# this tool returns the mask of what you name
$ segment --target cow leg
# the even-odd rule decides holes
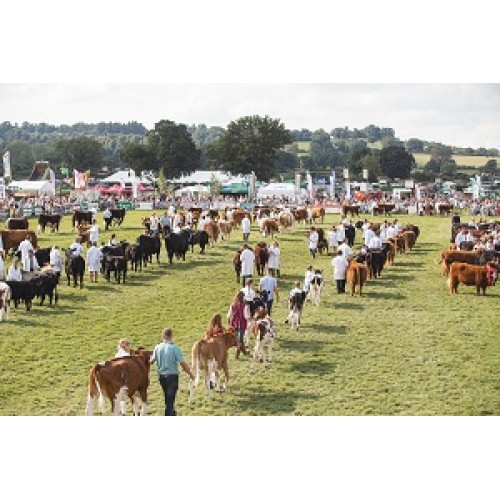
[[[139,392],[141,401],[141,411],[140,416],[146,416],[147,414],[148,409],[147,398],[147,388],[139,388]]]
[[[121,400],[120,403],[120,413],[122,416],[126,416],[126,402],[125,400]],[[135,412],[134,413],[135,415]]]
[[[205,369],[205,379],[206,395],[209,400],[211,397],[210,378],[209,366],[209,362],[207,362],[207,365]]]
[[[251,364],[251,370],[252,368],[253,370],[256,359],[262,354],[260,352],[261,348],[261,341],[257,339],[256,344],[254,350],[254,352]]]
[[[272,337],[269,341],[268,346],[268,362],[270,363],[272,360],[272,351],[273,343],[273,339]]]
[[[118,416],[120,412],[121,407],[121,403],[124,399],[126,397],[128,388],[126,386],[122,386],[117,393],[113,402],[113,414],[114,416]]]
[[[94,412],[94,408],[97,401],[97,396],[92,396],[88,393],[86,408],[85,412],[86,416],[92,416]]]

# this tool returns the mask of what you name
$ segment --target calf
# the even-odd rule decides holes
[[[200,370],[203,370],[205,375],[205,384],[207,397],[211,398],[211,393],[210,378],[213,372],[215,374],[216,386],[220,387],[221,392],[226,389],[229,381],[229,376],[227,360],[228,356],[228,350],[232,347],[237,345],[236,336],[232,330],[227,330],[224,334],[210,339],[202,339],[195,342],[192,348],[192,369],[195,374],[195,381],[190,381],[189,385],[190,391],[189,402],[191,403],[194,397],[195,386],[199,383],[200,374]],[[219,384],[219,378],[218,369],[224,370],[225,380],[224,386]]]
[[[256,342],[251,367],[253,368],[256,360],[259,359],[265,362],[270,362],[272,361],[272,352],[273,342],[276,335],[274,324],[270,317],[266,315],[266,317],[255,322],[254,331]],[[267,346],[267,361],[266,361],[264,348]]]
[[[312,305],[319,306],[321,298],[321,292],[324,285],[324,281],[321,270],[316,270],[314,278],[310,281],[309,295],[309,299]]]
[[[35,285],[36,291],[36,295],[40,300],[40,305],[43,305],[47,295],[49,298],[49,304],[52,305],[54,301],[54,305],[57,305],[58,299],[58,293],[57,289],[58,281],[58,277],[52,270],[48,270],[37,274]]]
[[[365,264],[360,264],[353,260],[349,264],[346,274],[346,279],[349,284],[350,288],[350,295],[353,296],[356,291],[356,287],[358,290],[359,296],[362,296],[362,289],[367,279],[367,270]]]
[[[133,269],[136,273],[139,266],[140,271],[142,271],[142,263],[143,259],[142,252],[142,247],[138,244],[129,244],[125,250],[125,258],[131,262],[131,269]]]
[[[25,304],[26,311],[30,311],[32,307],[32,302],[37,293],[36,286],[33,280],[27,281],[6,281],[5,283],[10,287],[11,295],[11,299],[14,303],[16,310],[22,300]]]
[[[105,413],[104,396],[109,399],[113,415],[118,415],[120,411],[120,403],[128,396],[133,403],[134,415],[138,415],[138,402],[134,397],[138,393],[142,406],[140,415],[144,416],[147,412],[147,391],[149,384],[150,359],[152,352],[140,348],[129,356],[114,359],[96,365],[90,370],[89,387],[86,409],[86,415],[93,415],[95,404],[99,398],[102,415]]]
[[[295,326],[295,330],[299,330],[303,305],[305,301],[306,297],[306,291],[299,292],[301,293],[296,293],[290,297],[288,305],[290,313],[284,323],[290,323],[292,330]]]
[[[21,218],[10,218],[6,221],[6,225],[7,229],[12,230],[27,230],[29,226],[28,220],[26,216]]]
[[[170,265],[172,265],[174,255],[179,259],[185,260],[185,255],[189,248],[190,233],[187,231],[183,231],[180,233],[170,233],[165,239],[165,244],[167,252]]]

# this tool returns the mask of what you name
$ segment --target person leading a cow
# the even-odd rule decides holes
[[[165,400],[165,416],[176,416],[175,405],[175,400],[179,383],[179,364],[188,375],[193,382],[195,378],[190,368],[184,360],[182,353],[178,346],[173,343],[173,332],[171,328],[167,328],[163,330],[163,341],[155,347],[152,355],[150,359],[151,364],[156,362],[159,381],[163,391]]]
[[[275,277],[273,277],[273,273],[272,269],[268,268],[268,273],[266,277],[261,278],[259,286],[261,293],[265,290],[267,298],[266,302],[267,310],[268,315],[270,316],[274,299],[274,294],[279,301],[279,295],[277,281]]]
[[[245,317],[245,303],[244,299],[245,295],[241,290],[236,295],[228,311],[227,318],[230,326],[235,330],[237,342],[236,359],[238,359],[241,351],[246,355],[247,353],[244,343],[244,334],[247,328],[247,321]]]
[[[210,320],[205,333],[205,338],[210,339],[224,335],[225,330],[222,324],[222,319],[220,313],[215,313]]]
[[[108,206],[106,208],[103,213],[103,217],[105,226],[105,230],[106,232],[109,228],[111,224],[112,220],[112,213]]]
[[[308,236],[309,250],[314,260],[316,255],[319,239],[319,235],[315,228],[316,227],[311,227],[311,228],[310,232]]]
[[[251,229],[251,223],[249,218],[247,214],[246,213],[243,219],[242,218],[241,224],[243,235],[243,240],[248,242],[249,238]]]

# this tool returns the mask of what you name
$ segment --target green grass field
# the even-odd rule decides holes
[[[487,162],[492,159],[499,161],[499,157],[475,156],[457,155],[453,155],[452,158],[458,166],[469,167],[474,169],[484,167]],[[417,166],[423,166],[430,160],[431,156],[430,154],[422,153],[413,153]]]
[[[305,306],[301,331],[292,331],[282,322],[286,316],[285,299],[295,279],[302,279],[310,260],[303,227],[278,236],[282,249],[280,289],[282,293],[273,315],[279,327],[272,365],[267,369],[261,364],[250,371],[250,358],[235,360],[232,349],[229,364],[231,379],[228,393],[208,401],[200,384],[193,405],[188,405],[187,377],[182,373],[176,408],[180,415],[488,415],[500,413],[500,342],[498,335],[498,313],[500,285],[489,289],[486,297],[476,297],[474,288],[460,286],[458,295],[450,296],[445,278],[441,277],[438,263],[440,249],[447,247],[450,233],[450,218],[399,217],[403,221],[420,225],[421,235],[413,252],[397,257],[394,268],[385,268],[382,279],[369,281],[363,297],[338,296],[332,282],[331,257],[319,256],[313,264],[324,271],[327,281],[320,307]],[[194,341],[202,337],[210,316],[217,311],[225,317],[230,301],[238,289],[232,265],[233,253],[242,241],[239,229],[229,242],[222,242],[202,256],[198,251],[170,267],[162,251],[162,263],[137,274],[129,271],[127,285],[108,283],[101,278],[98,284],[86,282],[83,291],[61,284],[59,304],[55,307],[35,305],[31,312],[13,308],[10,321],[0,324],[0,415],[83,415],[85,407],[89,370],[95,363],[113,357],[119,337],[128,337],[135,346],[142,345],[151,348],[160,341],[161,329],[173,326],[176,341],[190,364],[190,350]],[[116,231],[119,239],[133,240],[141,233],[140,220],[145,212],[128,212],[122,229]],[[161,415],[163,411],[162,392],[152,367],[149,414]],[[59,236],[49,235],[41,238],[41,247],[56,243],[66,246],[74,239],[67,216]],[[323,227],[327,228],[338,216],[329,215]],[[251,243],[261,238],[253,231]]]

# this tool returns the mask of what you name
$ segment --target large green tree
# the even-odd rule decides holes
[[[154,152],[148,147],[146,145],[134,143],[127,143],[120,151],[120,157],[122,162],[129,168],[133,169],[138,174],[140,174],[141,170],[155,170],[156,166],[155,156]]]
[[[330,168],[340,164],[340,156],[335,149],[331,141],[330,135],[322,129],[318,129],[312,134],[310,146],[310,155],[317,169]]]
[[[352,150],[352,151],[347,158],[346,165],[349,171],[351,176],[355,178],[360,177],[362,173],[363,165],[362,161],[365,156],[369,156],[371,153],[370,149],[365,146],[363,141],[363,145]]]
[[[148,149],[155,155],[156,171],[163,170],[167,178],[174,178],[184,174],[188,174],[199,168],[200,164],[200,154],[185,124],[178,124],[169,120],[162,120],[156,123],[154,129],[148,132]]]
[[[23,141],[13,141],[6,146],[2,156],[5,151],[10,151],[10,160],[12,177],[15,179],[19,179],[27,176],[33,167],[35,159],[31,145]]]
[[[72,169],[76,169],[80,171],[85,171],[90,170],[91,175],[96,175],[99,168],[103,165],[104,153],[103,147],[100,142],[91,137],[82,136],[71,139],[59,141],[56,146],[56,150],[60,155],[61,159]]]
[[[278,119],[274,119],[268,116],[262,117],[256,115],[243,117],[229,124],[226,131],[216,142],[209,146],[207,152],[211,158],[228,170],[234,173],[248,174],[253,171],[259,179],[268,180],[276,173],[276,162],[278,155],[278,151],[286,145],[293,142],[293,136]]]
[[[412,154],[408,153],[403,146],[390,146],[383,148],[380,152],[380,170],[382,174],[392,179],[397,178],[405,179],[409,177],[412,169],[415,168],[415,160]]]

